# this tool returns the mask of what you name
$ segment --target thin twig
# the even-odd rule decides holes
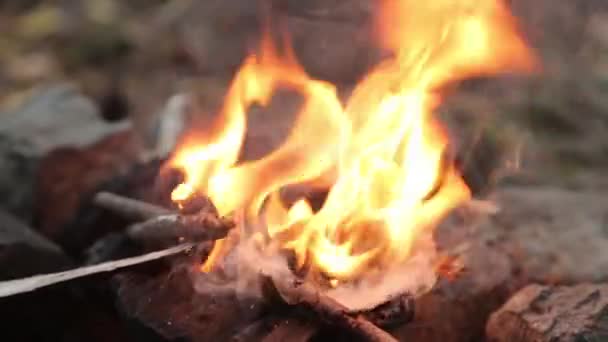
[[[348,309],[338,302],[322,293],[311,283],[288,276],[269,276],[276,290],[287,303],[291,305],[299,305],[307,308],[313,311],[322,319],[326,321],[340,326],[353,332],[369,341],[378,342],[397,342],[397,339],[368,320],[361,315],[351,316]]]
[[[206,241],[216,240],[224,238],[235,225],[234,221],[228,218],[217,217],[216,215],[202,212],[194,215],[180,215],[178,214],[161,216],[130,226],[127,231],[127,236],[133,240],[141,243],[146,246],[157,247],[163,247],[169,244],[173,245],[183,241],[196,243]]]
[[[140,264],[178,254],[190,249],[195,245],[190,243],[186,243],[163,250],[150,253],[135,257],[127,258],[79,268],[62,272],[34,276],[26,278],[0,282],[0,298],[33,291],[37,289],[79,278],[101,273],[110,272],[118,269]]]

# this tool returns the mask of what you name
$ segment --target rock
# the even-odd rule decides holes
[[[93,246],[96,242],[103,243],[100,238],[112,233],[121,233],[132,222],[119,215],[108,211],[96,205],[93,200],[94,195],[102,190],[149,202],[167,206],[170,204],[169,193],[177,184],[161,178],[163,184],[157,184],[159,173],[165,160],[155,160],[138,161],[128,156],[114,153],[121,148],[120,140],[116,144],[106,143],[103,150],[88,155],[83,152],[67,155],[68,165],[62,170],[56,171],[46,184],[46,197],[38,195],[41,210],[39,216],[45,216],[54,225],[41,225],[47,234],[51,234],[58,243],[71,255],[84,256],[85,250],[89,248],[98,248]],[[74,194],[70,202],[58,203],[52,206],[47,204],[50,200],[62,197],[61,186],[53,186],[61,183],[62,179],[74,178],[81,172],[85,172],[89,175],[72,182],[63,182]],[[98,161],[91,158],[97,155]],[[100,166],[99,170],[95,169],[95,165]]]
[[[370,19],[376,2],[369,0],[310,0],[306,2],[295,0],[278,0],[273,3],[285,12],[293,16],[308,17],[312,18],[327,19],[335,21],[345,21],[353,23],[358,22],[364,22]]]
[[[3,135],[8,134],[18,139],[26,140],[36,153],[42,154],[59,147],[67,146],[79,148],[86,147],[112,133],[126,129],[131,125],[127,122],[122,122],[115,124],[107,124],[100,119],[97,109],[91,101],[81,95],[77,89],[68,84],[59,84],[40,88],[31,94],[30,98],[24,102],[20,108],[8,113],[0,113],[0,131]]]
[[[487,242],[473,241],[463,257],[463,263],[466,267],[466,272],[453,281],[441,280],[432,291],[416,299],[415,304],[415,318],[412,322],[396,329],[391,333],[402,341],[441,341],[462,342],[479,340],[483,335],[483,331],[487,317],[506,300],[512,291],[511,276],[513,272],[512,265],[506,255],[496,250]]]
[[[37,228],[45,235],[56,241],[63,240],[66,234],[66,225],[73,219],[84,200],[102,184],[127,172],[137,161],[137,151],[131,144],[131,136],[129,131],[112,135],[85,149],[79,149],[66,147],[57,149],[49,153],[39,162],[35,177],[36,185],[34,196],[34,217]],[[79,228],[78,237],[92,227],[84,226]]]
[[[503,342],[514,341],[529,342],[562,341],[566,342],[585,341],[603,341],[608,339],[608,285],[604,284],[597,285],[583,284],[570,287],[565,286],[553,287],[534,284],[526,287],[517,293],[499,310],[492,314],[487,325],[487,340],[493,342]]]
[[[608,206],[601,194],[576,192],[551,188],[524,188],[510,187],[498,189],[493,199],[501,210],[493,216],[477,218],[462,214],[451,218],[440,227],[436,234],[440,249],[446,253],[459,256],[466,270],[453,281],[441,280],[431,292],[422,296],[415,301],[416,315],[414,322],[397,329],[394,334],[402,340],[445,341],[464,342],[483,338],[487,316],[496,310],[518,289],[533,282],[554,283],[570,283],[608,280],[608,255],[604,252],[608,246],[608,235],[605,228]]]
[[[336,21],[313,18],[305,18],[293,16],[286,19],[288,30],[292,38],[295,52],[300,62],[313,77],[335,82],[344,83],[354,82],[361,78],[372,66],[380,60],[381,52],[374,47],[371,28],[368,22],[361,23],[346,21]]]
[[[374,48],[374,41],[371,37],[372,32],[370,23],[371,3],[366,0],[355,0],[339,3],[332,1],[327,3],[318,1],[299,3],[290,0],[273,2],[272,26],[280,22],[293,41],[293,46],[299,61],[313,77],[338,82],[351,82],[360,78],[366,70],[378,60],[379,54]],[[213,1],[200,2],[192,5],[187,15],[180,17],[178,36],[194,59],[198,68],[212,74],[235,71],[247,53],[257,46],[260,28],[264,20],[255,2],[243,0]]]
[[[261,309],[259,301],[242,298],[229,291],[218,291],[214,293],[198,293],[194,288],[193,280],[188,269],[195,260],[189,260],[187,265],[181,265],[170,271],[165,270],[157,274],[129,273],[122,272],[114,277],[117,294],[118,307],[135,325],[139,324],[150,328],[168,341],[230,341],[232,337],[248,327],[259,318]]]
[[[3,211],[0,211],[0,280],[5,280],[19,278],[41,273],[48,273],[65,269],[71,265],[69,258],[62,252],[61,248],[34,231],[25,224],[13,216]]]
[[[130,125],[128,121],[113,123],[106,123],[99,117],[97,109],[91,101],[79,94],[78,90],[67,84],[58,84],[35,89],[20,106],[0,113],[0,206],[28,221],[33,221],[34,200],[41,163],[51,154],[60,148],[83,150],[99,142],[120,132],[128,135]],[[113,150],[112,155],[118,150],[127,151],[129,144],[125,138],[120,149]]]
[[[531,282],[554,283],[571,283],[608,281],[608,254],[604,252],[608,246],[608,233],[607,226],[608,204],[603,193],[573,191],[548,187],[510,187],[498,191],[495,200],[502,210],[477,228],[496,244],[494,248],[504,251],[517,266],[521,275]]]
[[[190,52],[196,61],[196,66],[204,72],[215,73],[231,72],[237,69],[251,45],[255,41],[259,28],[257,8],[257,3],[245,0],[236,0],[222,1],[214,0],[201,2],[191,2],[187,11],[175,18],[178,31],[178,37],[186,46],[186,50]]]
[[[3,339],[15,341],[80,341],[84,340],[100,342],[105,341],[133,341],[127,337],[121,322],[112,314],[111,300],[98,293],[88,291],[95,286],[102,287],[101,278],[74,281],[0,299],[0,319],[3,323]],[[74,263],[66,256],[60,247],[34,231],[21,221],[8,213],[0,210],[0,280],[16,279],[33,275],[63,271],[74,267]]]

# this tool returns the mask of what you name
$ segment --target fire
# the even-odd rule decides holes
[[[222,215],[241,210],[249,227],[264,227],[254,233],[268,253],[290,251],[295,257],[295,268],[308,270],[308,274],[321,274],[333,284],[380,272],[408,260],[420,235],[433,229],[447,213],[470,198],[470,193],[459,173],[451,163],[448,136],[432,112],[440,102],[439,90],[442,86],[468,77],[508,71],[531,71],[536,61],[515,29],[514,21],[505,5],[499,0],[379,0],[377,27],[380,44],[392,55],[360,82],[345,105],[340,102],[333,84],[311,78],[297,62],[285,38],[278,49],[269,33],[264,35],[258,53],[248,57],[233,80],[220,115],[212,127],[192,133],[177,152],[170,165],[185,170],[186,180],[173,191],[173,200],[180,201],[197,191],[207,193]],[[248,108],[254,104],[266,106],[277,89],[287,87],[303,96],[304,102],[289,136],[279,148],[260,160],[238,163],[245,134]],[[315,212],[304,197],[288,207],[278,194],[281,188],[302,183],[327,185],[328,195],[321,209]],[[202,270],[209,271],[234,244],[224,241],[217,243]]]

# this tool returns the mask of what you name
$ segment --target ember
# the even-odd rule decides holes
[[[432,114],[440,101],[440,88],[446,84],[474,76],[510,71],[531,71],[537,64],[526,45],[516,32],[513,19],[501,0],[471,1],[432,1],[382,0],[376,20],[380,43],[392,56],[373,69],[358,85],[346,105],[339,102],[334,84],[310,78],[296,60],[287,39],[283,39],[278,49],[268,29],[264,34],[258,52],[249,56],[237,74],[227,95],[220,115],[210,130],[191,132],[171,162],[171,166],[185,170],[186,180],[173,191],[174,201],[182,201],[198,191],[208,194],[222,215],[241,210],[248,233],[229,243],[225,240],[218,241],[202,269],[207,272],[212,270],[239,240],[254,239],[264,255],[277,255],[286,250],[295,255],[295,269],[306,271],[307,278],[326,279],[334,287],[341,283],[380,276],[410,259],[421,239],[429,233],[447,213],[470,198],[470,192],[449,157],[449,141],[442,125]],[[253,104],[266,105],[279,87],[294,89],[305,99],[290,135],[279,148],[260,160],[238,163],[247,124],[246,111]],[[321,209],[315,212],[304,197],[288,207],[280,198],[279,190],[284,187],[303,183],[327,189],[328,195]]]

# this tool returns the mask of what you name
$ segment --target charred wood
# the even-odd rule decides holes
[[[195,215],[168,215],[160,216],[144,222],[131,226],[127,231],[127,236],[134,241],[139,243],[148,248],[160,247],[174,244],[185,241],[199,243],[199,242],[223,239],[235,225],[231,219],[218,217],[214,214],[208,213],[200,213]]]
[[[397,339],[371,322],[361,315],[352,315],[347,308],[333,299],[325,295],[310,283],[293,278],[295,277],[275,276],[269,278],[277,292],[289,305],[303,307],[315,313],[323,322],[336,325],[351,332],[368,341],[386,342],[391,341],[397,341]]]
[[[381,304],[370,310],[359,312],[359,314],[380,327],[385,328],[394,328],[410,322],[414,319],[415,308],[414,310],[415,299],[409,294],[405,293],[392,298],[384,303]]]
[[[194,193],[186,199],[177,201],[177,205],[180,213],[186,215],[191,215],[196,214],[200,212],[209,213],[216,215],[218,215],[217,210],[211,200],[206,196],[200,193]]]

